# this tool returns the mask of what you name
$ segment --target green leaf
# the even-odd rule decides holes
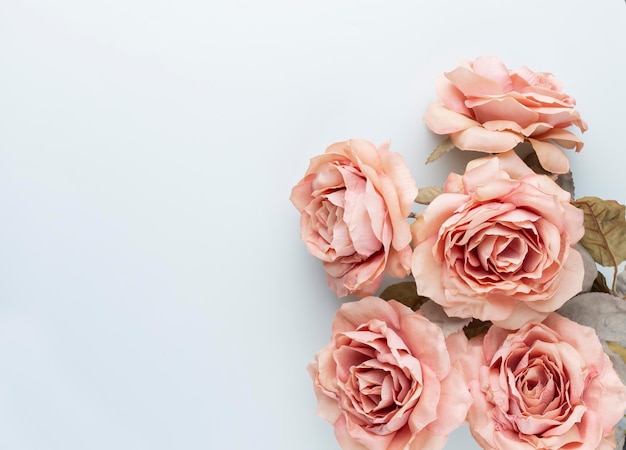
[[[603,266],[617,268],[620,263],[626,260],[626,207],[613,200],[605,200],[595,197],[583,197],[572,203],[584,212],[584,220],[585,234],[580,242],[589,252],[595,261]]]
[[[426,164],[433,162],[438,159],[444,154],[457,147],[455,145],[449,137],[448,137],[435,148],[428,158]]]
[[[403,281],[386,287],[379,296],[381,298],[387,300],[395,300],[407,306],[416,311],[420,308],[422,304],[429,300],[427,297],[421,296],[417,293],[417,289],[414,281]]]
[[[443,193],[443,188],[436,186],[426,186],[428,187],[419,188],[417,197],[415,198],[415,202],[419,204],[427,205],[431,203],[436,197]]]

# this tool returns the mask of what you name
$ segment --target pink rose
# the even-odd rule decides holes
[[[402,278],[409,273],[411,254],[411,234],[407,219],[417,193],[417,188],[401,155],[390,151],[388,142],[379,147],[361,139],[332,144],[325,153],[312,159],[304,178],[293,188],[290,199],[301,213],[301,236],[310,252],[323,261],[329,286],[341,297],[351,294],[361,297],[373,294],[379,286],[385,272],[396,278]]]
[[[513,333],[493,325],[483,338],[474,338],[469,342],[449,343],[456,350],[465,352],[461,363],[474,401],[467,416],[472,434],[482,448],[490,450],[531,450],[535,449],[602,450],[615,448],[614,427],[623,416],[626,405],[626,388],[620,380],[593,329],[574,322],[553,312],[541,323],[529,323]]]
[[[420,314],[393,300],[387,302],[377,297],[368,297],[358,301],[343,304],[333,321],[331,342],[316,355],[316,359],[308,367],[318,400],[318,415],[335,425],[335,434],[341,448],[355,450],[397,450],[442,449],[449,433],[464,422],[471,399],[460,372],[451,366],[451,359],[441,329]]]
[[[429,297],[442,306],[448,315],[465,318],[474,317],[484,321],[492,321],[502,327],[514,329],[531,320],[540,321],[581,290],[584,276],[584,264],[580,253],[571,247],[584,235],[583,212],[570,203],[570,194],[562,189],[547,176],[536,174],[513,152],[470,161],[464,175],[450,174],[444,186],[444,193],[437,197],[412,226],[416,246],[413,257],[412,270],[419,294]]]
[[[519,143],[527,141],[532,145],[542,166],[549,172],[566,173],[569,169],[569,161],[559,146],[580,151],[583,145],[580,139],[564,128],[574,125],[584,132],[588,127],[575,109],[575,99],[563,92],[561,83],[550,73],[532,71],[525,67],[515,71],[507,69],[501,61],[494,57],[480,57],[473,62],[465,61],[453,71],[438,79],[437,92],[440,99],[431,105],[425,114],[424,119],[428,127],[437,134],[449,134],[452,141],[458,149],[498,153],[512,149]]]

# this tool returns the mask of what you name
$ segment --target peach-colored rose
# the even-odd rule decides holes
[[[450,347],[465,354],[460,362],[474,400],[467,417],[472,435],[484,450],[532,450],[537,449],[606,450],[615,448],[614,428],[623,415],[626,407],[626,388],[620,380],[593,329],[574,322],[552,312],[542,323],[530,322],[514,333],[493,325],[483,337],[474,338],[470,342],[450,343]]]
[[[582,211],[570,204],[570,194],[562,189],[547,176],[533,173],[514,152],[510,151],[499,155],[471,160],[464,175],[450,174],[444,186],[444,192],[435,199],[412,226],[416,248],[413,255],[412,270],[419,294],[429,297],[441,305],[449,316],[478,318],[484,321],[491,321],[505,328],[514,329],[531,320],[541,320],[581,290],[584,276],[584,266],[581,254],[572,247],[584,234]]]
[[[369,297],[343,304],[333,321],[331,342],[316,355],[316,359],[308,366],[318,401],[318,414],[334,425],[336,438],[343,449],[358,450],[412,450],[425,449],[434,450],[443,448],[449,433],[464,422],[471,398],[460,371],[451,365],[451,359],[441,329],[420,314],[393,300],[388,302],[376,297]]]
[[[409,273],[411,254],[411,234],[407,219],[417,193],[416,185],[401,155],[390,151],[388,143],[378,147],[362,139],[336,143],[328,147],[325,153],[312,159],[304,178],[293,188],[290,199],[301,213],[301,236],[310,252],[323,261],[329,286],[340,297],[352,294],[361,297],[373,294],[380,284],[385,273],[400,279]]]
[[[569,161],[560,147],[581,150],[583,143],[579,138],[564,128],[574,125],[584,132],[588,127],[575,109],[575,99],[563,92],[561,83],[550,73],[532,71],[526,67],[518,70],[508,70],[498,58],[482,56],[472,62],[466,61],[452,71],[439,78],[437,84],[437,92],[439,99],[430,106],[425,114],[424,119],[428,127],[437,134],[449,134],[452,141],[458,149],[498,153],[512,149],[521,142],[528,141],[533,147],[542,166],[549,172],[564,173],[569,170]]]

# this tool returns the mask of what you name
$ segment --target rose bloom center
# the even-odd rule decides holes
[[[540,248],[540,238],[531,227],[523,227],[513,223],[497,223],[487,222],[477,226],[471,232],[462,228],[448,234],[447,257],[448,265],[455,268],[457,273],[464,274],[468,277],[469,281],[490,282],[516,279],[518,273],[525,274],[532,273],[540,264],[543,258]]]
[[[356,331],[344,333],[340,339],[341,345],[335,352],[338,380],[343,387],[340,401],[343,410],[349,413],[352,421],[362,426],[366,426],[371,432],[382,435],[397,431],[407,423],[410,413],[419,400],[422,389],[420,363],[404,348],[390,348],[385,336],[362,327]],[[395,334],[391,329],[387,333]]]
[[[537,342],[529,348],[519,348],[513,351],[502,364],[496,361],[492,365],[492,386],[500,385],[503,390],[498,389],[494,391],[494,401],[500,405],[499,422],[505,429],[509,427],[524,435],[531,436],[548,436],[552,429],[570,421],[572,414],[581,414],[586,408],[576,399],[580,396],[573,389],[578,383],[568,378],[568,367],[561,358],[558,348],[564,345]],[[503,398],[498,401],[499,395],[508,395],[508,401]]]

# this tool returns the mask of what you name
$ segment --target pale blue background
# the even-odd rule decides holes
[[[626,103],[626,7],[621,0],[375,2],[278,0],[224,2],[123,0],[91,1],[3,0],[0,7],[0,450],[169,449],[255,449],[302,450],[337,449],[331,426],[314,415],[315,402],[305,366],[329,338],[330,323],[339,303],[326,287],[321,265],[307,253],[298,236],[298,215],[287,199],[311,158],[333,142],[359,136],[377,143],[389,139],[410,165],[418,185],[441,184],[448,170],[462,166],[451,156],[425,168],[423,161],[440,139],[429,134],[420,118],[434,95],[434,76],[480,54],[498,55],[508,66],[553,71],[573,96],[589,126],[582,154],[570,154],[579,196],[592,195],[626,201],[624,110]],[[466,428],[452,435],[448,449],[472,449]]]

